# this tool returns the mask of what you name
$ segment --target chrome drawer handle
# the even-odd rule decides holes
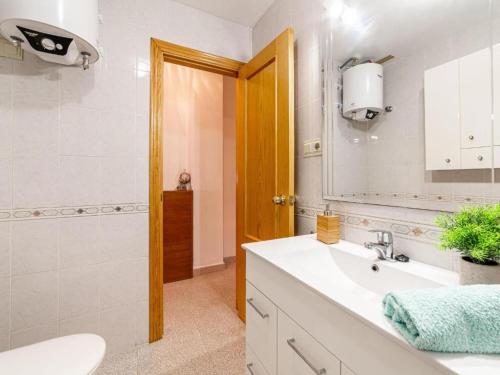
[[[445,161],[446,163],[450,163],[451,161],[451,159],[450,158],[446,158]]]
[[[323,375],[327,373],[326,369],[324,368],[318,369],[313,365],[311,361],[308,360],[305,356],[295,345],[295,338],[291,338],[287,340],[288,344],[299,357],[308,365],[315,374],[319,375]]]
[[[474,140],[474,136],[472,135],[471,134],[468,138],[470,139],[468,140],[472,140],[470,141]]]
[[[253,370],[253,363],[250,363],[246,365],[247,368],[251,375],[255,375],[254,371]]]
[[[483,156],[481,155],[479,155],[477,159],[480,161],[483,161]]]
[[[253,298],[248,298],[247,301],[250,306],[257,312],[262,319],[268,318],[270,314],[264,313],[255,305],[253,301],[254,301]]]

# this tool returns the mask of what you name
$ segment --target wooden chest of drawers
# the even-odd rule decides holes
[[[164,272],[163,281],[165,283],[188,279],[193,277],[193,191],[163,191],[163,218]]]

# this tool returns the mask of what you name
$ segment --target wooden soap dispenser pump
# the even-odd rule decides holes
[[[317,215],[317,239],[322,242],[326,244],[331,244],[338,243],[340,239],[340,218],[338,215],[334,215],[332,210],[330,208],[330,204],[327,204],[325,210],[322,215]]]

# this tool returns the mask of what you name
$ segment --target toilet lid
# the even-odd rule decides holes
[[[0,353],[0,374],[31,375],[53,375],[57,374],[72,375],[87,375],[92,373],[100,364],[104,356],[106,344],[104,340],[99,336],[92,334],[78,334],[49,340],[31,345]]]

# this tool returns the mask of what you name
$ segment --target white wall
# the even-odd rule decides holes
[[[302,158],[302,143],[308,139],[321,138],[322,132],[319,43],[319,37],[321,18],[324,13],[324,2],[320,0],[277,0],[253,28],[253,55],[258,52],[288,26],[292,26],[295,31],[295,51],[296,99],[295,103],[296,147],[296,189],[298,201],[296,208],[296,234],[303,234],[315,232],[316,221],[315,217],[326,202],[322,197],[322,161],[320,157]],[[366,230],[373,228],[382,228],[395,232],[395,245],[397,250],[408,254],[411,258],[450,269],[456,268],[455,256],[450,253],[439,252],[436,248],[439,232],[433,222],[436,215],[435,211],[339,202],[333,202],[332,207],[342,214],[344,238],[359,243],[373,239],[373,235]]]
[[[0,351],[60,335],[84,331],[101,333],[108,343],[108,354],[123,352],[148,340],[148,162],[149,85],[149,38],[154,37],[227,57],[245,61],[251,55],[251,30],[168,0],[100,0],[100,9],[104,22],[100,27],[100,43],[104,50],[103,58],[88,71],[44,63],[28,55],[22,63],[0,59]]]
[[[222,75],[173,64],[166,62],[164,72],[165,107],[164,112],[164,190],[175,190],[178,182],[178,176],[184,170],[191,174],[193,194],[193,265],[194,269],[215,265],[223,264],[223,113],[223,79]]]

